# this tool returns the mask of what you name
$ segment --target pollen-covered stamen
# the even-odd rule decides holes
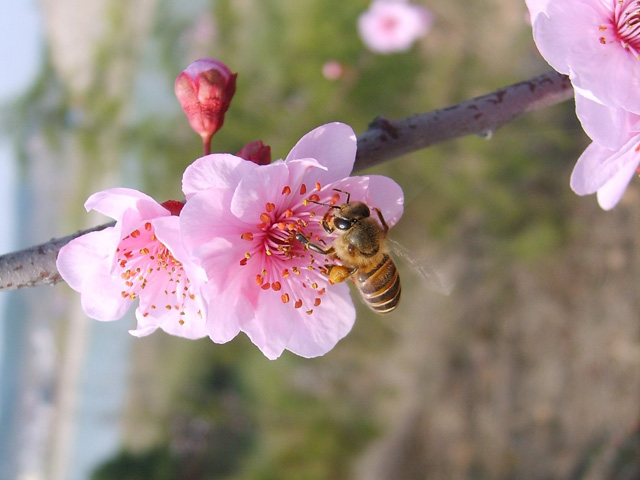
[[[159,307],[167,311],[177,310],[180,315],[184,315],[187,302],[193,301],[196,297],[189,293],[189,282],[181,262],[174,258],[170,250],[156,238],[153,226],[150,222],[146,222],[141,229],[136,229],[121,240],[117,249],[116,264],[121,270],[120,274],[123,284],[122,297],[133,300],[139,297],[143,291],[147,288],[147,308],[153,310]],[[150,312],[142,311],[142,316],[147,316]]]
[[[625,49],[627,49],[640,59],[640,1],[636,0],[615,0],[613,24],[615,28],[615,35]]]
[[[304,196],[290,199],[277,196],[265,199],[256,222],[257,228],[249,226],[246,231],[241,230],[239,236],[243,246],[240,252],[246,252],[245,256],[238,259],[240,265],[249,270],[251,282],[260,295],[276,295],[277,301],[310,315],[322,307],[320,298],[324,292],[319,286],[327,286],[327,278],[320,273],[324,262],[318,262],[315,254],[296,238],[296,234],[302,234],[313,242],[326,245],[324,229],[319,221],[329,207],[315,204],[315,202],[326,204],[333,198],[336,203],[341,198],[339,194],[331,190],[323,193],[320,182],[312,182],[313,187],[307,187],[305,183],[284,187],[281,192],[282,196],[287,196],[294,192]]]

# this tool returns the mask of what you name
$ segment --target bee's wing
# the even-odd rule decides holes
[[[412,252],[393,239],[388,238],[386,240],[392,251],[397,257],[401,258],[403,262],[410,266],[413,271],[420,276],[429,289],[445,295],[449,295],[454,287],[453,283],[442,275],[425,259],[415,257]]]

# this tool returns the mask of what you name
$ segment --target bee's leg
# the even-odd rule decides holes
[[[333,233],[334,229],[333,227],[329,225],[327,219],[332,212],[332,210],[328,210],[323,217],[321,224],[325,231],[329,234]]]
[[[317,253],[325,255],[331,255],[335,252],[333,246],[329,247],[328,249],[324,249],[319,245],[309,241],[310,240],[303,235],[298,232],[295,236],[298,241],[302,243],[310,250]]]
[[[341,265],[332,264],[330,265],[325,265],[326,272],[329,278],[330,283],[336,284],[344,281],[352,275],[357,271],[357,267],[351,268],[346,267]]]
[[[383,227],[385,235],[386,235],[389,229],[389,228],[381,212],[377,207],[373,207],[372,209],[376,212],[381,223]]]

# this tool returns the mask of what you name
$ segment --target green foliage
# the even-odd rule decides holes
[[[121,452],[96,470],[91,477],[91,480],[146,480],[150,479],[159,480],[175,480],[177,478],[177,466],[175,460],[166,447],[159,447],[142,453]]]

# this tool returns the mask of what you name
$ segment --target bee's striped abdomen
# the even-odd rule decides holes
[[[380,263],[371,269],[365,271],[361,269],[358,271],[356,283],[364,299],[372,309],[379,313],[386,313],[395,309],[399,302],[401,291],[400,280],[397,268],[388,254],[385,253]]]

